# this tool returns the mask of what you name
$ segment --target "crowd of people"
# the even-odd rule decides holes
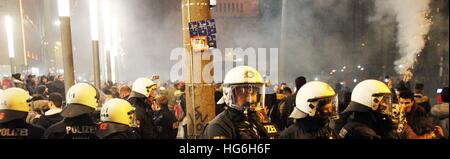
[[[431,103],[430,99],[424,92],[426,85],[422,83],[414,83],[412,78],[395,81],[382,82],[378,80],[366,80],[359,83],[351,90],[338,83],[333,87],[327,83],[318,81],[308,81],[307,77],[300,76],[294,80],[295,88],[291,88],[285,83],[272,85],[261,77],[257,70],[246,66],[240,66],[229,71],[225,77],[224,82],[216,85],[215,100],[216,104],[214,105],[216,117],[205,126],[201,138],[210,139],[373,139],[448,139],[448,86],[444,86],[439,96],[438,103]],[[83,139],[188,139],[187,130],[185,83],[181,81],[173,82],[160,82],[158,76],[137,79],[131,84],[120,84],[109,81],[104,83],[101,89],[87,83],[77,83],[65,92],[63,75],[47,76],[23,75],[16,73],[10,79],[5,78],[1,81],[0,98],[0,138]]]

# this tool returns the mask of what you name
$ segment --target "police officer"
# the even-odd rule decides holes
[[[339,134],[339,138],[350,139],[378,139],[395,138],[394,125],[389,116],[392,107],[391,102],[391,93],[387,85],[380,81],[376,80],[365,80],[356,85],[352,93],[350,105],[343,112],[339,121],[336,125],[336,130]]]
[[[157,85],[152,80],[145,78],[139,78],[134,82],[132,87],[132,91],[128,100],[131,104],[136,110],[137,128],[137,132],[139,136],[145,139],[154,139],[156,134],[155,133],[155,127],[153,121],[153,111],[148,103],[151,103],[146,101],[151,95],[153,100],[156,95]]]
[[[218,115],[206,126],[203,137],[209,139],[265,139],[269,138],[269,132],[265,129],[257,112],[263,109],[261,105],[264,100],[264,83],[260,74],[256,69],[246,66],[241,66],[233,69],[228,72],[224,80],[223,94],[224,94],[222,99],[229,108]]]
[[[69,89],[66,94],[66,107],[61,111],[61,116],[65,118],[61,121],[49,127],[44,134],[44,138],[53,139],[95,139],[99,138],[95,135],[97,128],[97,124],[94,122],[95,120],[92,114],[99,106],[99,102],[100,96],[99,91],[93,86],[89,84],[83,83],[78,83]]]
[[[294,118],[294,124],[290,126],[280,134],[280,139],[335,139],[336,137],[335,133],[329,126],[330,120],[338,118],[338,109],[337,96],[335,92],[331,86],[323,82],[315,81],[307,83],[302,87],[301,87],[296,96],[296,105],[289,118]]]
[[[0,139],[40,139],[44,131],[42,127],[33,126],[25,122],[28,112],[30,111],[30,97],[28,92],[20,88],[10,88],[0,93]]]
[[[101,110],[100,117],[101,123],[100,123],[96,133],[99,138],[104,139],[137,139],[138,137],[137,133],[133,129],[132,127],[135,126],[135,114],[134,109],[129,102],[125,100],[116,98],[108,101],[104,104]]]

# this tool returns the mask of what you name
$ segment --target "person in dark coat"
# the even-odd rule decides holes
[[[153,117],[154,123],[156,130],[156,138],[159,139],[176,139],[177,134],[177,130],[174,124],[175,124],[177,120],[176,120],[174,112],[170,111],[168,107],[168,101],[167,97],[163,96],[160,96],[156,98],[156,100],[152,106],[152,108],[154,111],[154,115]]]
[[[38,86],[41,85],[47,85],[49,81],[47,76],[41,76],[39,80]]]
[[[26,88],[30,94],[35,94],[35,91],[37,90],[35,90],[37,86],[36,80],[36,76],[32,74],[28,75],[28,76],[26,80]]]
[[[401,135],[401,138],[406,139],[436,139],[444,137],[444,133],[441,127],[434,124],[432,118],[428,117],[425,108],[416,104],[415,105],[414,95],[411,91],[405,91],[400,93],[399,104],[404,109],[406,121],[404,128]]]
[[[49,95],[48,101],[48,106],[49,110],[44,113],[44,115],[39,118],[36,124],[46,129],[52,125],[62,120],[63,120],[63,118],[60,113],[61,113],[62,109],[61,110],[62,104],[62,100],[63,100],[62,96],[58,93],[53,93]]]

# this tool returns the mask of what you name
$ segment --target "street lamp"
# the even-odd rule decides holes
[[[98,23],[98,4],[97,0],[90,0],[90,16],[91,34],[92,46],[93,50],[94,76],[94,83],[96,87],[100,89],[101,88],[100,73],[99,46],[99,42]]]
[[[111,20],[111,42],[112,46],[110,55],[111,65],[110,64],[111,70],[111,81],[115,83],[117,82],[118,73],[117,70],[117,59],[119,52],[119,34],[118,19],[115,17],[114,16]]]
[[[59,26],[61,25],[61,21],[58,20],[54,22],[54,25]]]
[[[70,0],[58,0],[58,12],[60,17],[70,17]]]
[[[111,19],[110,2],[107,0],[103,0],[102,3],[102,17],[103,29],[102,27],[103,33],[103,38],[104,40],[102,41],[104,53],[105,65],[104,64],[105,72],[105,77],[106,77],[105,81],[112,81],[111,60],[111,34]]]
[[[64,78],[65,88],[66,92],[72,85],[74,85],[75,80],[74,77],[74,71],[72,43],[71,31],[70,16],[70,0],[58,0],[58,8],[60,20],[61,38],[62,52],[63,56],[64,70]]]
[[[8,51],[10,60],[11,70],[11,74],[15,73],[16,72],[14,62],[15,52],[14,45],[13,28],[13,22],[11,17],[10,16],[6,16],[5,19],[5,24],[7,39],[8,47]]]

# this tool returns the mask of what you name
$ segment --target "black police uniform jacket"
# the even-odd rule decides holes
[[[279,138],[282,139],[330,139],[330,137],[335,137],[334,133],[331,129],[327,128],[326,123],[324,119],[316,118],[314,118],[309,116],[304,118],[295,120],[295,123],[290,126],[282,132],[281,133]]]
[[[26,123],[25,119],[16,119],[11,121],[3,123],[0,123],[0,139],[37,139],[41,138],[42,134],[44,133],[44,129],[42,127],[36,126]]]
[[[394,133],[394,125],[391,119],[387,116],[377,112],[372,111],[371,109],[360,104],[355,102],[351,102],[345,111],[341,114],[341,118],[336,122],[335,130],[338,134],[339,138],[348,139],[394,139],[399,137]]]
[[[84,114],[71,118],[65,118],[61,121],[49,127],[45,132],[43,138],[46,139],[99,139],[96,135],[97,125],[92,118],[92,115],[88,113],[89,114]]]
[[[146,103],[146,97],[142,95],[132,92],[128,101],[135,108],[136,118],[138,122],[138,126],[137,131],[138,135],[144,139],[155,139],[156,137],[155,128],[153,118],[153,111],[151,108],[151,106]]]
[[[256,113],[257,112],[249,112],[247,117],[240,111],[230,108],[221,113],[212,120],[206,127],[204,131],[203,138],[208,139],[269,139],[268,134],[264,128]]]

